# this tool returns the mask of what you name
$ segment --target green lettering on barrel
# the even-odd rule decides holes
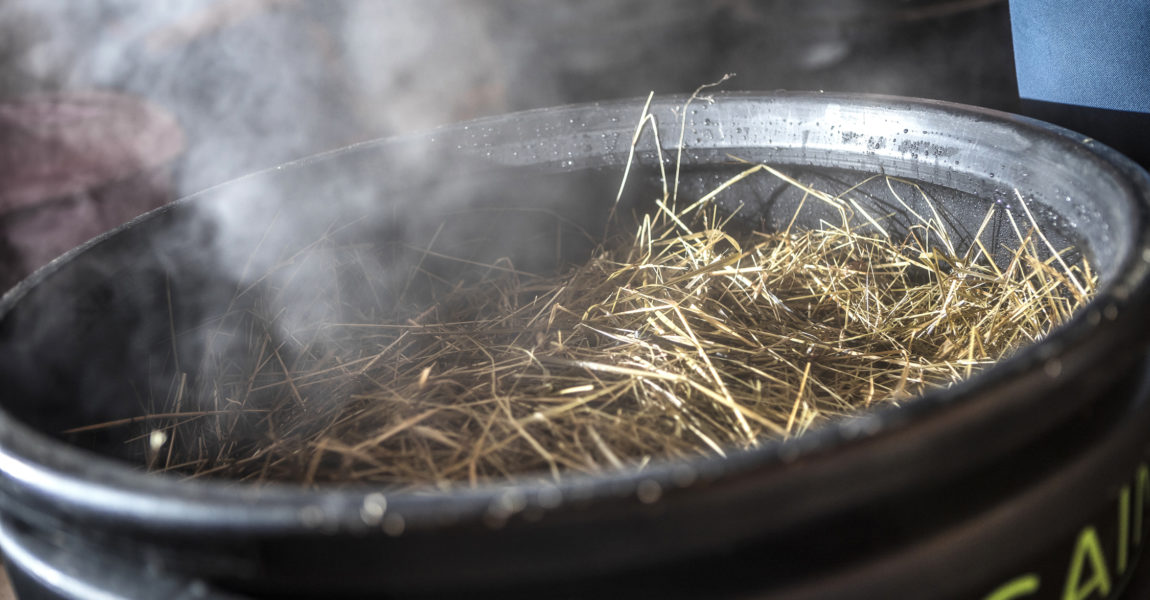
[[[1140,545],[1143,531],[1143,515],[1145,508],[1145,503],[1148,496],[1150,496],[1150,466],[1143,462],[1139,467],[1136,477],[1135,496],[1134,528],[1133,535],[1135,545]]]
[[[1098,591],[1098,598],[1105,598],[1110,592],[1111,582],[1103,552],[1096,529],[1092,526],[1087,526],[1079,534],[1071,561],[1063,594],[1063,600],[1086,600]],[[1090,562],[1089,577],[1083,580],[1085,563]]]
[[[984,598],[984,600],[1010,600],[1033,594],[1039,590],[1040,584],[1040,579],[1038,575],[1033,573],[1029,573],[1013,579],[998,587]]]
[[[1130,495],[1131,491],[1129,486],[1123,486],[1120,491],[1119,502],[1117,553],[1117,572],[1120,576],[1124,573],[1128,565],[1129,544],[1128,540],[1130,525]]]

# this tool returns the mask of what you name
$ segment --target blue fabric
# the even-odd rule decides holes
[[[1150,0],[1009,0],[1016,66],[1020,97],[1027,99],[1115,110],[1150,113]]]

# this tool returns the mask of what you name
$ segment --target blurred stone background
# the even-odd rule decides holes
[[[737,75],[724,90],[800,89],[891,94],[935,98],[1014,111],[1017,102],[1007,5],[1004,0],[265,0],[84,0],[7,0],[0,5],[0,235],[0,290],[61,251],[163,202],[255,170],[366,139],[414,131],[489,114],[575,102],[690,91],[729,72]],[[55,185],[62,177],[84,183],[78,187]],[[115,156],[114,162],[86,160],[94,155]]]

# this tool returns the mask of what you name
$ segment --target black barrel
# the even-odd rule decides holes
[[[679,197],[696,198],[745,166],[731,158],[768,163],[796,177],[833,187],[879,173],[921,182],[954,232],[974,234],[992,202],[1014,211],[1021,194],[1054,244],[1077,246],[1101,277],[1096,299],[1044,339],[960,384],[752,450],[547,483],[534,480],[461,490],[392,493],[366,487],[303,489],[282,485],[252,486],[145,474],[131,464],[139,452],[121,437],[65,435],[67,429],[140,414],[140,397],[165,394],[180,361],[192,365],[203,344],[174,344],[169,332],[191,330],[225,310],[236,289],[274,258],[332,231],[361,241],[439,239],[483,263],[507,255],[522,269],[546,270],[591,250],[576,244],[539,243],[572,228],[600,231],[612,207],[644,103],[640,100],[545,109],[460,124],[426,135],[368,143],[252,175],[153,212],[49,264],[0,300],[0,542],[21,595],[49,598],[524,597],[989,598],[1114,597],[1139,581],[1150,497],[1150,373],[1145,364],[1150,255],[1150,175],[1117,153],[1072,132],[1025,118],[967,106],[904,98],[780,92],[655,100],[662,155],[649,128],[641,135],[623,202],[637,208],[661,194],[659,161],[673,175],[682,138]],[[762,228],[785,226],[802,198],[763,178],[732,189],[726,197]],[[799,224],[817,228],[821,214],[809,210]]]

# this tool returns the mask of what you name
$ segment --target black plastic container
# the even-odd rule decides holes
[[[189,330],[218,312],[261,265],[346,221],[339,234],[362,240],[408,240],[423,247],[447,218],[440,240],[481,262],[510,255],[519,269],[547,269],[590,249],[570,242],[553,251],[555,232],[601,227],[618,188],[643,101],[561,107],[471,122],[423,136],[365,144],[244,178],[159,210],[58,260],[4,296],[0,310],[0,541],[20,593],[33,597],[592,597],[975,598],[1062,597],[1065,587],[1116,596],[1135,574],[1148,536],[1150,376],[1144,365],[1150,257],[1150,176],[1119,154],[1067,131],[1024,118],[946,103],[885,97],[779,93],[717,95],[712,102],[669,97],[653,104],[665,149],[676,146],[685,117],[680,197],[695,197],[741,168],[730,157],[765,162],[826,186],[854,184],[861,174],[883,173],[922,182],[959,238],[976,230],[990,201],[1015,209],[1017,188],[1056,244],[1074,243],[1103,279],[1097,299],[1044,340],[956,386],[826,427],[794,440],[720,458],[654,464],[644,469],[548,483],[512,483],[465,491],[383,494],[368,488],[304,490],[283,486],[256,487],[146,475],[123,461],[140,453],[121,438],[63,436],[70,427],[138,414],[137,398],[171,385],[174,354],[189,365],[203,345],[172,342],[168,332]],[[764,177],[732,189],[725,202],[742,203],[750,224],[767,228],[789,219],[800,198]],[[642,135],[624,201],[639,206],[661,190],[653,135]],[[803,213],[804,226],[818,226],[818,210]],[[675,152],[661,155],[673,175]]]

